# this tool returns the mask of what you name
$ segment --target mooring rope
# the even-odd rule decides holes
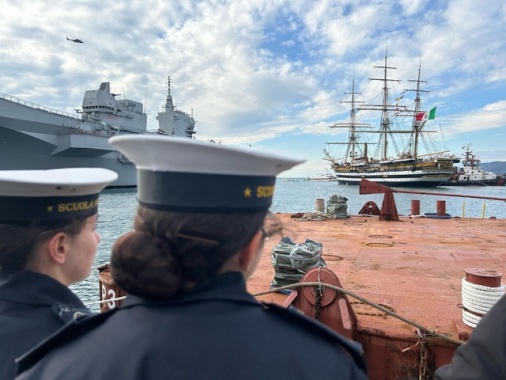
[[[381,305],[368,300],[365,298],[351,291],[330,284],[319,282],[303,282],[279,287],[270,290],[251,294],[255,297],[278,292],[283,290],[294,289],[302,287],[312,287],[316,286],[320,287],[324,287],[341,292],[354,298],[381,311],[386,314],[398,319],[410,325],[411,325],[424,332],[428,335],[437,337],[454,344],[461,345],[465,342],[449,337],[434,330],[426,327],[402,316]],[[113,298],[87,303],[90,305],[95,304],[99,304],[123,300],[127,297],[124,296]],[[504,292],[504,285],[503,290]]]
[[[279,287],[271,290],[253,294],[255,297],[272,293],[282,291],[280,290],[292,289],[302,287],[310,287],[319,286],[324,287],[338,291],[350,296],[380,310],[385,313],[402,321],[419,329],[428,335],[437,337],[449,342],[459,345],[465,344],[464,342],[447,336],[417,323],[402,316],[378,304],[368,300],[351,291],[330,284],[318,282],[305,282]]]

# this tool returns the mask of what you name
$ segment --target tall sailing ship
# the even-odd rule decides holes
[[[170,91],[170,77],[168,83],[168,92],[163,110],[158,113],[158,130],[147,130],[147,116],[143,109],[143,103],[128,99],[117,99],[118,94],[111,93],[109,81],[101,83],[98,89],[85,91],[81,109],[72,114],[55,110],[5,94],[0,93],[0,170],[31,170],[76,167],[103,167],[117,172],[119,178],[109,187],[135,187],[137,182],[135,166],[108,143],[109,137],[120,134],[157,134],[192,138],[194,134],[195,121],[192,115],[176,109]]]
[[[380,102],[369,104],[356,100],[355,81],[352,86],[351,99],[343,102],[351,105],[350,115],[347,121],[334,124],[330,128],[347,128],[347,140],[330,142],[327,145],[343,145],[342,155],[334,155],[324,148],[325,159],[329,161],[339,184],[347,184],[358,185],[363,178],[388,186],[427,187],[434,187],[449,179],[454,170],[453,163],[460,161],[457,157],[449,154],[446,150],[437,149],[427,136],[436,131],[427,129],[430,123],[435,117],[436,107],[429,110],[422,109],[421,95],[428,91],[420,88],[425,81],[421,80],[421,70],[419,66],[417,79],[408,81],[415,84],[415,88],[403,90],[394,104],[389,95],[389,83],[401,81],[389,77],[389,71],[396,68],[388,66],[386,53],[383,66],[374,66],[382,70],[382,78],[370,78],[371,81],[379,81],[383,84]],[[380,115],[378,128],[374,128],[371,124],[359,122],[357,118],[357,112],[370,111]],[[402,106],[400,101],[411,93],[415,94],[412,107]],[[374,147],[372,153],[370,146]],[[425,152],[421,151],[423,145]]]

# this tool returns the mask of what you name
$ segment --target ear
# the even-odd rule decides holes
[[[48,246],[49,257],[55,262],[59,264],[63,264],[66,259],[66,255],[69,250],[69,236],[62,232],[58,232],[49,239]]]
[[[239,262],[241,269],[247,279],[253,272],[254,272],[258,264],[263,251],[263,238],[262,234],[259,230],[253,237],[249,243],[243,248],[239,254]]]

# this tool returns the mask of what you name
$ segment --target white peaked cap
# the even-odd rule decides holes
[[[66,169],[38,170],[24,170],[0,171],[0,223],[23,222],[29,222],[33,220],[47,220],[51,221],[92,215],[97,212],[98,202],[98,196],[101,190],[118,178],[117,174],[113,171],[101,168],[68,168]]]
[[[138,169],[154,171],[233,175],[274,176],[306,161],[306,160],[249,148],[233,147],[204,141],[200,141],[182,137],[177,137],[141,135],[124,135],[110,138],[109,142],[135,164]]]
[[[233,147],[214,143],[194,140],[187,138],[151,135],[125,135],[113,137],[109,140],[111,144],[136,165],[138,173],[138,199],[141,204],[152,208],[179,211],[222,212],[246,212],[269,208],[271,203],[276,175],[305,161],[304,159],[248,148]]]
[[[108,185],[117,179],[118,175],[113,171],[101,168],[68,168],[64,169],[38,170],[24,170],[0,171],[0,196],[15,196],[34,197],[57,196],[75,196],[93,194],[98,193]]]

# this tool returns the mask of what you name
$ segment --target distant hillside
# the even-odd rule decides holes
[[[493,172],[500,175],[506,173],[506,162],[502,161],[494,161],[496,162],[482,163],[480,165],[484,170],[488,171]]]

